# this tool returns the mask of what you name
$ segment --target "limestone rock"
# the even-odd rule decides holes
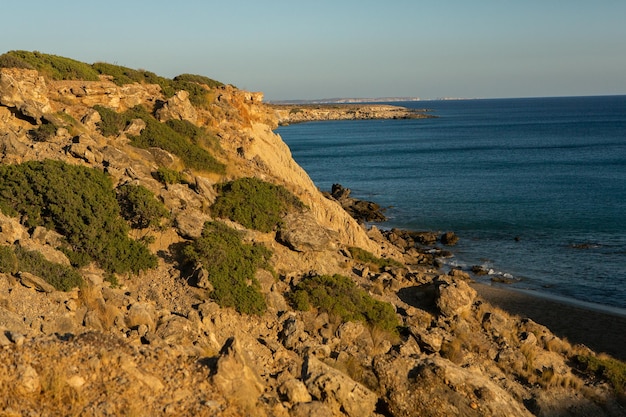
[[[466,282],[448,277],[440,277],[436,282],[437,297],[436,295],[436,305],[441,315],[448,317],[453,317],[462,313],[470,309],[477,295],[475,290],[469,286]]]
[[[28,237],[28,231],[24,226],[20,224],[19,219],[15,218],[9,217],[0,212],[0,243],[4,243],[11,244],[15,243],[16,241],[20,241]]]
[[[303,382],[294,378],[292,378],[285,381],[282,385],[278,387],[278,391],[280,395],[284,396],[286,400],[293,404],[302,403],[307,403],[313,400],[312,398]]]
[[[5,106],[14,108],[23,115],[32,119],[34,123],[39,123],[44,114],[52,112],[52,108],[47,95],[47,86],[43,77],[35,70],[27,70],[11,68],[0,68],[0,104]]]
[[[30,273],[26,272],[19,272],[19,278],[21,283],[28,288],[32,288],[36,290],[36,291],[50,293],[55,291],[55,288],[43,279]]]
[[[283,324],[283,328],[279,336],[279,337],[283,344],[286,348],[291,349],[295,348],[300,341],[303,336],[304,332],[304,324],[299,320],[295,317],[291,317],[287,318]]]
[[[198,116],[196,109],[189,100],[189,93],[184,90],[179,91],[172,97],[165,102],[161,108],[156,111],[156,116],[158,120],[163,122],[171,119],[178,120],[185,120],[192,123],[196,123]]]
[[[149,303],[145,302],[138,302],[131,305],[126,318],[127,326],[132,329],[137,328],[141,325],[145,325],[151,330],[155,330],[155,310],[153,306]]]
[[[290,213],[283,219],[284,223],[281,227],[277,235],[277,240],[296,252],[319,251],[330,250],[334,248],[331,242],[330,232],[319,225],[310,212],[300,212],[298,213]]]
[[[33,394],[39,391],[41,387],[41,383],[40,378],[36,370],[32,366],[28,365],[19,365],[17,369],[17,378],[18,384],[17,389],[22,392],[26,393]]]
[[[341,410],[351,417],[361,417],[373,415],[378,399],[377,395],[372,392],[343,373],[323,363],[313,356],[307,356],[303,370],[303,379],[311,395],[315,398],[327,404],[337,415],[339,410]]]
[[[237,339],[233,337],[227,340],[220,353],[220,356],[217,361],[216,371],[212,378],[214,384],[219,388],[223,395],[239,405],[251,407],[255,405],[257,400],[264,390],[264,386],[259,376],[251,367],[250,360],[248,359],[246,350],[242,347]]]

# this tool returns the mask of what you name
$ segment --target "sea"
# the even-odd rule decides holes
[[[389,103],[417,109],[427,109],[432,118],[419,119],[310,122],[279,127],[276,131],[290,147],[293,156],[321,190],[330,190],[335,182],[351,189],[353,197],[376,202],[384,208],[388,221],[375,225],[382,229],[397,228],[418,231],[452,231],[460,238],[456,246],[445,248],[454,254],[445,260],[447,266],[469,270],[479,265],[488,275],[475,276],[475,280],[592,306],[605,307],[626,315],[626,95],[614,96],[499,99],[443,100]]]

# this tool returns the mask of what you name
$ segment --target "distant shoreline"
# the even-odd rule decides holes
[[[338,104],[269,104],[267,105],[275,111],[279,125],[286,125],[298,123],[317,121],[346,120],[369,120],[392,119],[411,119],[432,118],[437,117],[428,113],[429,109],[413,109],[405,107],[385,104]]]

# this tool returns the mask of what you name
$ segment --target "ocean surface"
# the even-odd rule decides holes
[[[490,274],[476,279],[488,282],[495,277],[504,277],[513,281],[512,287],[573,300],[626,309],[626,96],[431,101],[392,103],[414,108],[427,108],[434,119],[315,122],[281,127],[276,130],[290,148],[294,157],[321,190],[330,190],[334,182],[352,190],[352,197],[373,201],[387,208],[388,221],[377,225],[382,228],[396,227],[413,230],[453,231],[461,238],[447,264],[469,270],[474,265],[482,265]]]

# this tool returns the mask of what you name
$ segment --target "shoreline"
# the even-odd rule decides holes
[[[598,353],[606,353],[619,360],[626,361],[626,315],[621,309],[579,301],[532,291],[501,287],[478,282],[474,282],[470,285],[476,290],[479,296],[489,303],[511,314],[530,319],[537,323],[545,326],[558,337],[566,339],[573,344],[583,344]]]

